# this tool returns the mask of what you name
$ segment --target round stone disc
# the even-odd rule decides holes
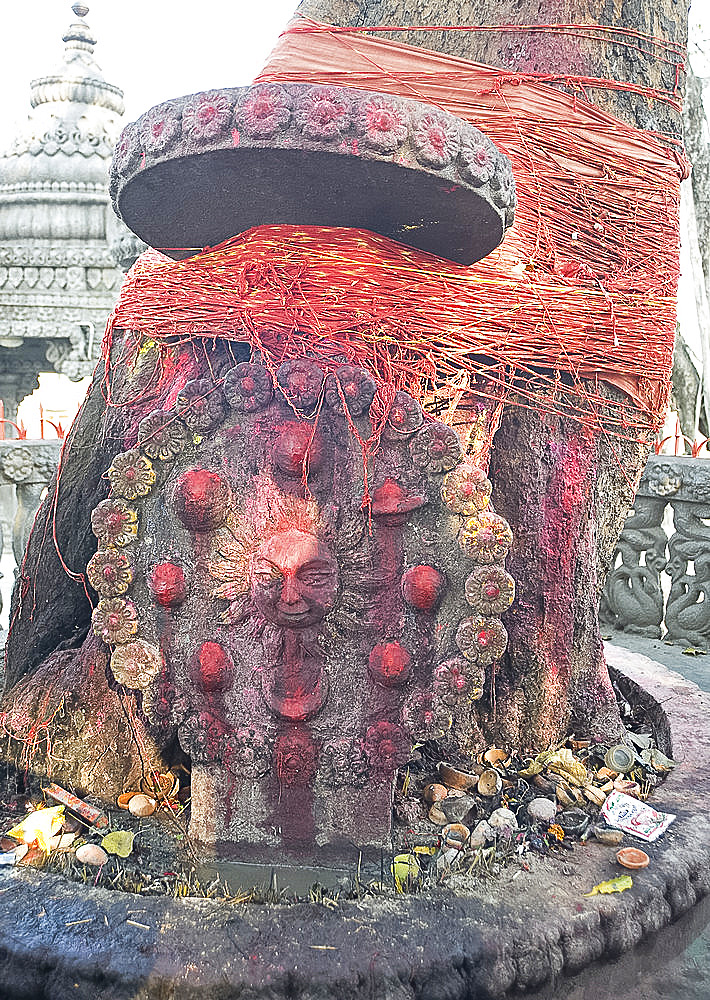
[[[514,217],[515,189],[510,162],[481,132],[457,117],[416,101],[353,89],[299,84],[265,85],[206,92],[177,99],[155,107],[125,129],[117,143],[111,173],[111,192],[116,213],[143,241],[179,259],[260,225],[316,225],[365,229],[462,264],[474,263],[496,248]]]

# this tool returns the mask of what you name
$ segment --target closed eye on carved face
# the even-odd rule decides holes
[[[336,574],[336,570],[332,564],[327,563],[320,561],[307,564],[299,569],[296,574],[297,579],[306,586],[311,587],[317,587],[331,584]]]
[[[254,581],[263,586],[270,586],[280,581],[284,577],[278,566],[266,559],[262,558],[258,558],[254,560],[253,573]]]

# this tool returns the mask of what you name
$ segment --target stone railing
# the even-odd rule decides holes
[[[710,467],[710,461],[688,457],[652,455],[647,462],[632,509],[628,516],[605,584],[600,607],[600,619],[602,626],[650,637],[663,637],[669,641],[707,649],[710,642]]]
[[[57,467],[62,443],[60,440],[14,440],[0,440],[0,486],[14,487],[14,497],[10,504],[12,510],[5,510],[12,525],[12,552],[16,566],[20,565],[29,533],[44,490],[48,485]],[[0,524],[0,553],[4,547],[3,531]],[[2,607],[2,599],[0,595],[0,610]]]

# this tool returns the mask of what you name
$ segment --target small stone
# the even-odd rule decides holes
[[[133,815],[141,817],[152,815],[155,811],[157,803],[154,799],[142,793],[138,793],[131,798],[128,805],[129,812]]]
[[[556,807],[554,802],[548,798],[539,797],[532,800],[527,807],[527,811],[530,818],[534,823],[543,823],[548,824],[554,821],[556,814]]]
[[[518,828],[518,823],[515,814],[507,808],[502,807],[493,811],[488,821],[491,828],[496,835],[511,836]]]
[[[593,831],[596,839],[601,843],[610,846],[616,846],[622,842],[624,834],[621,830],[614,829],[601,826],[595,826]]]
[[[447,798],[439,803],[441,810],[447,818],[448,822],[453,823],[462,823],[471,812],[474,812],[474,819],[478,814],[478,805],[476,799],[471,796],[464,795],[464,796]]]
[[[481,820],[476,826],[470,835],[469,844],[472,847],[482,847],[489,841],[494,839],[495,834],[487,820]]]
[[[76,859],[81,863],[99,867],[104,865],[108,860],[108,854],[98,845],[88,843],[80,846],[76,851]]]
[[[444,785],[437,783],[432,783],[425,786],[423,793],[424,800],[428,803],[432,804],[437,801],[444,800],[447,796],[447,790]]]
[[[442,826],[447,825],[450,821],[441,809],[441,805],[439,802],[435,802],[430,808],[428,814],[429,820],[437,825]]]

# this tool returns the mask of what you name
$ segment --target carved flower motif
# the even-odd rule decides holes
[[[324,374],[320,368],[307,359],[297,359],[283,363],[278,370],[277,379],[287,399],[297,408],[303,410],[312,410],[318,402],[324,378]]]
[[[435,671],[433,689],[435,698],[439,699],[445,705],[454,706],[464,695],[468,695],[471,700],[478,700],[483,694],[483,677],[481,672],[476,670],[466,659],[459,657],[454,657],[438,665]]]
[[[364,743],[364,747],[371,767],[374,771],[383,772],[392,772],[396,770],[406,762],[411,751],[411,740],[400,726],[384,721],[380,721],[367,730]]]
[[[494,616],[502,614],[511,606],[515,596],[515,583],[513,579],[502,567],[492,565],[490,566],[481,566],[468,576],[465,585],[465,595],[468,602],[476,611],[485,616]]]
[[[152,459],[167,460],[175,458],[184,448],[189,440],[185,427],[175,414],[169,411],[157,410],[150,414],[141,421],[138,430],[138,443],[145,454]]]
[[[137,514],[122,501],[118,499],[108,499],[98,504],[91,514],[92,530],[101,546],[117,546],[122,547],[129,544],[137,538]]]
[[[495,152],[482,137],[479,143],[468,141],[462,145],[459,158],[461,174],[471,184],[477,187],[489,182],[496,170],[497,160]]]
[[[33,472],[34,466],[33,458],[29,449],[22,447],[12,447],[6,451],[2,459],[2,467],[7,477],[15,482],[22,482],[29,478]]]
[[[406,140],[408,134],[409,114],[405,108],[393,100],[384,96],[371,96],[361,102],[356,110],[356,128],[364,144],[381,152],[392,152]]]
[[[263,735],[252,728],[243,728],[235,732],[229,742],[229,751],[225,756],[225,764],[233,773],[246,778],[257,778],[265,774],[270,769],[270,749]]]
[[[137,633],[138,628],[136,607],[132,602],[118,598],[112,598],[100,601],[92,613],[92,629],[95,635],[99,636],[106,644],[120,644],[129,642]]]
[[[243,362],[238,364],[227,373],[224,383],[224,392],[228,402],[237,412],[254,412],[267,406],[273,397],[273,387],[271,375],[264,366],[252,363]]]
[[[191,431],[200,435],[208,433],[214,429],[224,420],[226,413],[226,404],[221,390],[215,387],[214,383],[208,379],[196,379],[188,382],[178,395],[175,410]]]
[[[171,146],[175,140],[179,138],[181,129],[181,115],[179,107],[169,102],[149,110],[140,120],[141,137],[144,148],[151,153],[158,154]]]
[[[451,512],[467,515],[474,515],[486,509],[489,503],[492,489],[491,484],[482,469],[467,461],[446,476],[442,485],[442,498],[445,504]]]
[[[480,563],[487,564],[504,560],[507,555],[513,540],[512,532],[506,520],[500,516],[488,511],[485,511],[468,519],[463,525],[459,534],[459,543],[466,555]]]
[[[677,472],[668,464],[664,464],[660,466],[656,466],[651,469],[648,481],[648,488],[651,493],[663,497],[672,495],[678,492],[683,483],[682,475]]]
[[[500,208],[508,208],[514,206],[516,194],[515,182],[510,165],[504,157],[498,155],[496,163],[496,169],[490,180],[491,197],[494,203]]]
[[[325,400],[330,409],[337,413],[343,414],[343,397],[349,413],[353,417],[359,417],[368,410],[376,391],[376,384],[369,374],[363,369],[357,366],[343,365],[327,376],[326,383]]]
[[[131,564],[125,553],[112,549],[98,550],[87,564],[87,576],[92,587],[104,598],[115,597],[126,593],[133,579]]]
[[[461,461],[462,453],[461,445],[457,433],[450,427],[437,421],[433,421],[426,424],[410,442],[409,449],[414,465],[426,471],[432,473],[440,473],[449,471]]]
[[[207,143],[217,140],[229,127],[232,117],[232,102],[228,95],[219,91],[214,91],[196,95],[184,104],[182,114],[182,121],[183,133],[188,139],[198,143]]]
[[[339,89],[325,87],[314,87],[300,100],[297,112],[297,120],[304,135],[312,139],[329,141],[338,140],[349,127],[351,114],[350,101]]]
[[[135,124],[130,124],[122,131],[115,145],[113,156],[113,167],[115,171],[124,176],[128,174],[138,166],[142,157],[142,150],[139,140],[138,130]]]
[[[287,91],[279,85],[271,84],[252,88],[242,100],[238,110],[238,120],[249,136],[255,139],[264,139],[272,137],[281,129],[285,129],[289,126],[292,116],[292,100]]]
[[[312,783],[317,769],[318,761],[318,753],[316,745],[308,733],[298,728],[281,734],[277,740],[274,752],[274,759],[276,771],[280,784],[287,786],[304,786]]]
[[[468,659],[482,666],[487,665],[499,659],[505,651],[507,643],[507,632],[499,619],[482,617],[477,615],[462,620],[458,627],[456,635],[456,644],[463,655]]]
[[[448,707],[430,691],[414,691],[403,704],[402,715],[403,726],[413,739],[433,739],[440,738],[446,735],[451,727],[452,721],[451,714]]]
[[[324,780],[330,785],[337,787],[363,787],[367,779],[368,769],[367,757],[361,743],[347,740],[335,740],[326,744],[323,748],[321,760]]]
[[[132,449],[116,456],[108,471],[108,475],[113,493],[125,499],[132,500],[149,494],[155,482],[156,477],[149,459],[141,454],[138,449]]]
[[[429,112],[422,115],[416,123],[412,132],[412,142],[417,160],[425,165],[440,169],[448,165],[459,152],[460,144],[459,128],[455,120],[435,113]]]
[[[225,743],[229,736],[229,732],[224,722],[211,712],[204,710],[188,717],[180,726],[178,730],[179,743],[183,750],[191,756],[193,763],[211,763],[222,762],[224,754]]]
[[[159,648],[141,640],[135,640],[119,646],[113,651],[110,664],[112,672],[117,682],[131,689],[137,689],[145,691],[151,684],[162,668],[163,664],[162,654]]]
[[[409,394],[403,391],[398,391],[395,395],[388,416],[384,432],[385,436],[397,438],[409,436],[421,427],[423,420],[422,409],[418,401]]]

